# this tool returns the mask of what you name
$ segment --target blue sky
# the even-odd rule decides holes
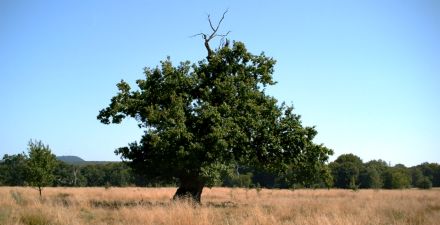
[[[24,152],[30,139],[38,139],[49,145],[56,155],[76,155],[88,160],[119,160],[113,150],[141,138],[142,132],[133,120],[128,120],[120,125],[102,125],[96,118],[99,110],[107,106],[116,91],[115,84],[122,79],[131,83],[143,77],[143,67],[154,67],[169,55],[175,63],[184,60],[197,61],[205,57],[206,51],[200,38],[190,38],[194,33],[209,32],[206,14],[210,13],[214,21],[219,18],[225,9],[230,9],[220,29],[231,32],[228,38],[244,42],[250,51],[258,55],[261,51],[277,60],[274,77],[278,84],[268,89],[268,93],[289,104],[293,104],[306,125],[315,125],[319,133],[315,140],[335,150],[335,157],[344,153],[354,153],[364,160],[379,159],[411,166],[427,161],[440,162],[440,24],[440,0],[299,1],[38,1],[0,0],[0,155]]]

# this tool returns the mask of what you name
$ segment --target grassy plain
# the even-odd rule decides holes
[[[44,188],[43,193],[43,199],[39,198],[37,191],[31,188],[18,187],[0,187],[0,225],[50,225],[117,224],[127,225],[146,224],[174,224],[178,225],[195,224],[225,224],[229,225],[238,224],[317,224],[321,225],[330,224],[369,224],[373,225],[403,224],[414,225],[423,224],[436,225],[440,224],[440,189],[424,190],[361,190],[356,192],[349,190],[283,190],[224,188],[205,189],[202,198],[203,205],[195,206],[185,202],[174,202],[170,200],[176,188]]]

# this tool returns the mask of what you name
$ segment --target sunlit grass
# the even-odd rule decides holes
[[[35,225],[52,224],[70,224],[74,225],[89,224],[237,224],[382,224],[439,224],[440,218],[440,189],[424,190],[361,190],[356,192],[349,190],[273,190],[263,189],[259,191],[254,189],[222,188],[205,189],[202,198],[203,205],[195,206],[187,202],[174,202],[170,200],[176,188],[44,188],[43,193],[43,199],[39,198],[37,191],[31,188],[0,187],[0,224],[4,225],[21,224]]]

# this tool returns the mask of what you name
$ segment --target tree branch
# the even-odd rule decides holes
[[[223,35],[218,35],[216,34],[221,24],[224,19],[226,14],[229,11],[227,10],[223,13],[222,17],[215,28],[214,27],[212,24],[212,22],[210,18],[210,15],[208,15],[208,20],[211,28],[213,32],[211,34],[208,39],[208,41],[212,39],[217,36],[225,36]]]
[[[213,32],[216,32],[216,30],[213,26],[211,21],[210,14],[206,15],[208,16],[208,21],[211,28]]]
[[[226,34],[217,34],[219,28],[224,19],[226,14],[228,11],[229,10],[225,10],[220,20],[215,27],[213,24],[210,16],[208,13],[208,19],[209,25],[212,31],[212,33],[208,35],[208,34],[203,33],[199,33],[191,36],[191,37],[202,36],[202,38],[204,39],[204,43],[206,50],[207,48],[208,54],[207,58],[209,61],[210,57],[211,59],[212,51],[210,47],[209,42],[216,37],[221,37],[222,39],[226,37],[230,32],[229,30]]]

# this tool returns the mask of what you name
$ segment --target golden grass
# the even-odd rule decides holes
[[[321,224],[369,224],[373,225],[404,224],[412,225],[423,224],[429,224],[436,225],[440,224],[440,189],[424,190],[362,190],[355,192],[348,190],[270,190],[264,189],[260,191],[234,188],[219,188],[205,189],[202,198],[203,206],[194,206],[186,202],[174,202],[170,200],[176,188],[44,188],[43,193],[43,199],[40,199],[36,190],[30,188],[0,187],[0,225],[45,225],[52,224],[56,225],[109,224],[133,225],[138,224],[174,224],[178,225],[195,224],[229,224]]]

